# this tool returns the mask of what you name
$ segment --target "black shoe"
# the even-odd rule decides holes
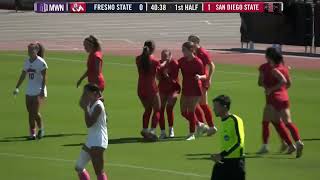
[[[30,136],[26,139],[29,140],[36,140],[36,136]]]
[[[37,137],[38,139],[42,139],[43,138],[43,134],[44,134],[41,129],[39,131],[38,129]]]

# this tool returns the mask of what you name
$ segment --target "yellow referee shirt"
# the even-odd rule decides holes
[[[231,114],[226,118],[222,119],[222,123],[221,125],[220,132],[222,147],[222,152],[219,154],[224,158],[240,158],[244,157],[244,137],[245,139],[244,127],[243,122],[241,118],[235,115]]]

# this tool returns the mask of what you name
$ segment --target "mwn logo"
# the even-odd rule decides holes
[[[66,7],[65,4],[59,3],[42,3],[44,4],[40,4],[40,12],[64,12],[66,11]]]
[[[70,3],[70,9],[72,13],[85,13],[86,11],[86,3],[82,2],[78,2],[74,3]]]

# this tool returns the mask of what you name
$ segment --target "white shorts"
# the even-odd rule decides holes
[[[41,91],[42,90],[38,91],[39,90],[35,91],[36,90],[31,91],[27,89],[26,94],[26,95],[31,96],[39,96]],[[45,86],[44,91],[44,97],[47,97],[47,89]]]
[[[101,148],[107,149],[108,145],[108,138],[103,136],[88,136],[87,140],[85,144],[88,148],[95,147],[103,147]]]

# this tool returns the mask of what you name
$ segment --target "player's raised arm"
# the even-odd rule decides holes
[[[99,116],[100,116],[102,109],[98,104],[94,109],[93,114],[92,112],[91,116],[87,110],[85,110],[85,118],[86,126],[89,128],[94,124],[97,122]]]

